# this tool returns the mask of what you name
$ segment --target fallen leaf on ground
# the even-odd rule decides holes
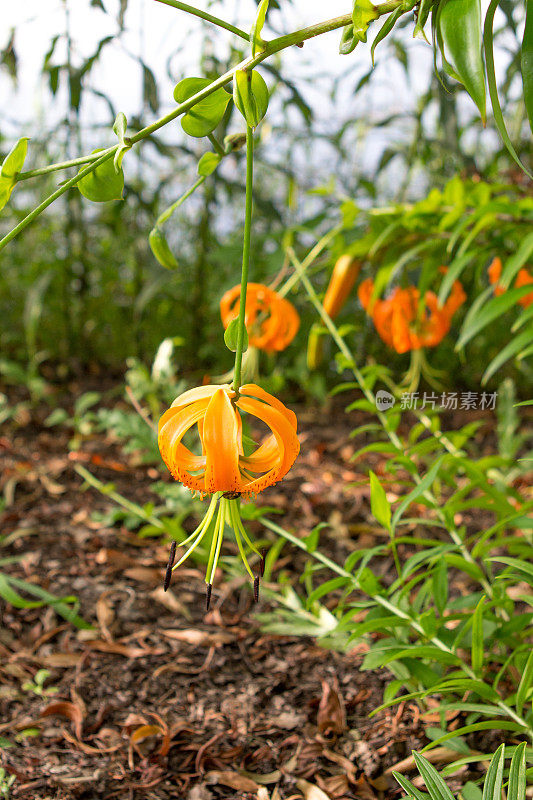
[[[83,713],[79,706],[67,701],[58,701],[47,706],[43,711],[39,717],[43,718],[56,715],[65,717],[71,720],[73,724],[73,728],[77,739],[81,740],[82,734]]]
[[[346,718],[343,700],[336,688],[331,687],[326,681],[322,681],[322,696],[319,704],[317,725],[320,732],[325,735],[337,735],[346,730]]]
[[[256,782],[249,778],[244,776],[237,772],[231,771],[211,771],[205,775],[205,779],[208,784],[221,785],[243,792],[252,792],[256,793],[261,787]]]
[[[330,800],[329,796],[321,789],[317,786],[308,782],[304,779],[300,779],[296,781],[296,785],[302,792],[304,796],[305,800]]]

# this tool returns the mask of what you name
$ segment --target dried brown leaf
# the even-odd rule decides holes
[[[55,715],[65,717],[71,720],[75,734],[78,740],[81,740],[82,736],[83,713],[81,708],[73,703],[66,701],[59,701],[50,704],[44,709],[40,716],[42,718]]]

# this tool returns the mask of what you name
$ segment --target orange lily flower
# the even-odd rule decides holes
[[[446,302],[441,307],[434,292],[428,291],[424,295],[425,310],[419,315],[420,292],[414,285],[404,289],[397,287],[386,300],[372,299],[374,283],[371,279],[366,279],[359,287],[358,296],[363,307],[372,318],[377,331],[384,342],[399,353],[437,346],[450,329],[452,316],[465,300],[466,295],[460,282],[455,280]]]
[[[174,478],[193,490],[213,494],[206,513],[197,527],[179,546],[190,545],[175,565],[176,543],[172,544],[164,582],[164,590],[168,589],[173,571],[198,547],[207,534],[211,537],[206,574],[207,593],[206,604],[209,610],[212,586],[226,527],[233,529],[240,555],[247,571],[253,580],[254,600],[259,601],[259,575],[254,577],[243,546],[243,540],[260,559],[260,575],[264,569],[263,557],[249,538],[240,516],[240,496],[259,492],[283,478],[292,466],[299,452],[296,416],[277,399],[254,384],[241,385],[238,395],[228,384],[201,386],[185,392],[177,398],[159,421],[158,445],[163,459]],[[251,455],[245,456],[242,441],[242,425],[241,412],[251,414],[264,422],[271,432]],[[196,424],[202,448],[202,455],[196,455],[182,443],[183,436]]]
[[[292,466],[299,452],[296,416],[278,400],[255,384],[246,384],[239,389],[239,397],[228,384],[203,386],[187,391],[179,396],[161,418],[159,424],[158,444],[163,460],[174,477],[189,488],[204,493],[223,493],[256,494],[283,478]],[[264,422],[272,432],[250,456],[244,456],[242,441],[242,421],[240,412],[248,413]],[[196,455],[182,443],[183,435],[196,424],[202,447],[202,455]]]
[[[499,283],[502,271],[502,262],[499,257],[495,257],[488,268],[489,281],[494,287],[494,293],[497,297],[506,291]],[[514,286],[516,289],[533,283],[533,275],[525,268],[521,268],[517,274]],[[517,300],[525,309],[533,303],[533,291]]]
[[[248,283],[246,300],[245,322],[249,337],[250,346],[270,352],[280,351],[286,348],[293,340],[299,328],[300,320],[295,308],[290,302],[262,284]],[[236,285],[225,293],[220,302],[220,312],[225,330],[231,321],[238,317],[240,308],[240,285]]]

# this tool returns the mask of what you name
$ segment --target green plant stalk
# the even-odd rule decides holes
[[[100,152],[61,162],[33,170],[18,173],[15,175],[17,182],[51,173],[55,171],[61,170],[94,162],[103,154]]]
[[[241,374],[245,329],[246,302],[250,254],[252,213],[253,163],[253,129],[247,125],[246,136],[246,191],[244,232],[240,300],[234,374],[233,387],[238,394],[241,384]]]
[[[311,302],[314,306],[341,352],[345,356],[360,387],[367,400],[376,407],[375,395],[367,386],[363,376],[359,370],[349,349],[340,335],[335,325],[323,307],[311,283],[303,271],[299,261],[291,248],[289,254],[294,267],[304,286]],[[436,508],[436,512],[441,520],[445,525],[447,531],[454,542],[459,548],[464,558],[470,562],[477,564],[457,533],[449,530],[444,516],[438,506],[438,501],[428,488],[423,494]],[[390,429],[386,415],[376,408],[376,414],[392,444],[400,450],[404,449],[402,442],[394,431]],[[493,598],[493,591],[489,581],[484,578],[480,583],[489,598]],[[422,481],[416,473],[413,478],[418,485]]]
[[[106,486],[81,465],[77,465],[74,470],[89,484],[121,506],[133,514],[143,519],[147,522],[165,532],[167,532],[166,526],[157,518],[151,515],[146,513],[142,507],[130,501],[115,491],[106,487]]]
[[[290,46],[298,45],[307,40],[350,24],[352,18],[351,14],[346,14],[277,38],[268,43],[265,50],[253,57],[249,57],[233,67],[202,90],[179,105],[175,109],[139,131],[129,139],[131,146],[146,138],[193,107],[194,105],[231,81],[235,72],[244,69],[252,69],[270,56]],[[118,143],[102,154],[85,169],[64,184],[32,211],[5,236],[0,241],[0,250],[21,232],[54,201],[79,182],[81,178],[93,171],[96,167],[113,157],[120,145]],[[374,7],[379,16],[388,13],[402,4],[403,0],[390,0]],[[45,171],[51,172],[65,167],[51,164]]]
[[[265,517],[260,517],[259,522],[263,525],[287,540],[339,575],[350,580],[357,589],[361,589],[353,575],[317,550],[310,553],[306,546],[305,542],[299,539],[288,531]],[[396,616],[408,622],[411,628],[423,638],[427,638],[422,626],[408,614],[380,595],[371,595],[374,601]],[[478,677],[468,664],[456,653],[437,637],[429,637],[430,642],[443,652],[453,655],[461,665],[465,674],[472,680],[478,680]],[[493,701],[508,717],[524,728],[528,736],[533,742],[533,729],[521,715],[515,713],[503,700]]]
[[[158,0],[156,1],[198,17],[230,32],[245,40],[246,42],[250,43],[250,35],[244,31],[219,18],[199,9],[177,0]]]
[[[163,225],[167,221],[177,208],[181,206],[183,202],[191,196],[194,192],[205,180],[207,176],[201,176],[193,185],[161,214],[156,221],[156,227]]]
[[[306,272],[333,238],[344,228],[340,224],[335,226],[325,234],[319,240],[308,253],[301,263],[302,272]],[[296,272],[288,278],[280,289],[276,290],[281,297],[285,297],[300,281],[300,275]]]

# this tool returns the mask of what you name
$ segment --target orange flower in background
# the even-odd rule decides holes
[[[502,262],[499,257],[495,257],[488,268],[489,281],[494,287],[494,294],[497,296],[502,295],[506,291],[499,283],[502,271]],[[517,274],[514,287],[519,288],[533,283],[533,277],[526,268],[521,268]],[[533,303],[533,291],[517,300],[525,308]]]
[[[178,397],[159,421],[158,443],[162,458],[175,479],[192,489],[211,494],[217,492],[247,494],[259,492],[283,478],[292,466],[299,452],[299,442],[296,434],[297,424],[296,416],[277,399],[253,383],[240,387],[238,399],[236,393],[228,384],[203,386],[187,391]],[[241,411],[253,415],[266,424],[271,432],[251,455],[245,457],[242,442],[242,426]],[[196,424],[202,448],[202,455],[196,455],[182,443],[183,435]]]
[[[374,285],[373,279],[367,279],[359,286],[358,297],[363,307],[372,318],[377,331],[384,342],[399,353],[437,346],[450,329],[452,316],[467,298],[460,281],[454,281],[451,291],[444,305],[440,305],[434,292],[428,290],[424,296],[425,309],[419,315],[420,293],[416,287],[411,286],[404,289],[396,288],[386,300],[376,299],[372,300]]]
[[[280,351],[284,349],[292,342],[299,328],[300,320],[295,308],[291,303],[266,286],[255,283],[249,283],[247,291],[245,317],[245,322],[251,346],[270,352]],[[238,317],[240,308],[240,285],[236,285],[225,293],[220,302],[220,312],[225,330],[231,321]]]

